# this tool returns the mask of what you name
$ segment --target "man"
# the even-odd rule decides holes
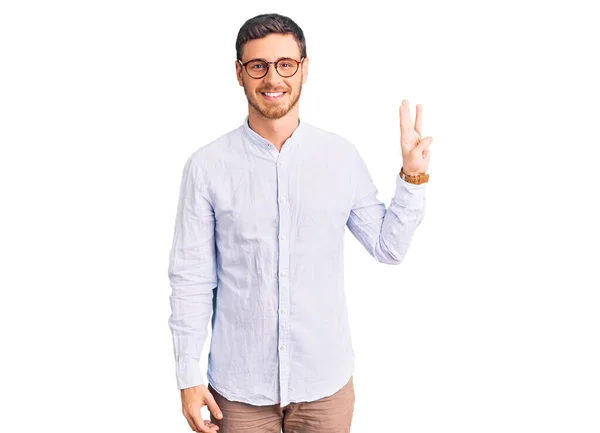
[[[169,325],[172,332],[178,389],[181,393],[183,415],[193,431],[229,433],[275,433],[296,431],[327,433],[349,432],[354,408],[353,376],[354,354],[349,329],[343,281],[343,241],[346,227],[379,263],[401,264],[413,234],[423,219],[431,137],[421,139],[422,108],[417,104],[415,127],[411,125],[408,101],[403,100],[400,110],[402,167],[395,175],[396,191],[388,209],[377,198],[377,191],[367,168],[354,145],[342,137],[299,120],[299,98],[308,74],[308,60],[303,32],[291,19],[277,14],[263,14],[248,20],[239,31],[236,44],[236,75],[248,101],[248,114],[242,125],[192,153],[183,172],[169,271],[172,289]],[[212,309],[212,335],[208,363],[208,385],[198,366]],[[212,420],[201,419],[200,409],[207,404]]]

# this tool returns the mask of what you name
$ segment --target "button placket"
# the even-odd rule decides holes
[[[278,156],[276,163],[277,177],[277,185],[279,208],[279,232],[278,236],[279,242],[278,273],[279,305],[279,341],[280,397],[281,401],[288,400],[289,368],[290,363],[288,347],[289,315],[285,314],[288,308],[289,302],[289,280],[288,276],[289,256],[289,240],[286,234],[290,229],[290,218],[288,190],[288,175],[287,166],[282,159],[282,156],[286,154],[283,150]]]

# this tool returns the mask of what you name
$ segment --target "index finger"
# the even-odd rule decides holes
[[[198,413],[191,413],[190,416],[195,427],[199,432],[212,433],[214,433],[214,430],[210,429],[207,425],[206,426],[200,412],[198,410]]]
[[[404,137],[410,135],[410,130],[412,122],[409,109],[409,105],[407,100],[402,100],[402,104],[399,109],[400,117],[400,125],[401,133]]]

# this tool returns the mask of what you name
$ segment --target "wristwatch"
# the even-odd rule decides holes
[[[416,175],[408,175],[403,171],[403,167],[402,166],[400,173],[400,178],[409,183],[416,184],[418,185],[421,184],[428,182],[429,178],[429,174],[424,173]]]

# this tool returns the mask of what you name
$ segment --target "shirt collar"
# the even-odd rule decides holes
[[[245,134],[249,139],[253,143],[263,148],[267,148],[273,144],[249,127],[249,115],[246,115],[243,123],[242,128]],[[298,126],[293,132],[291,136],[285,141],[284,145],[289,149],[299,138],[306,126],[306,124],[298,117],[299,122]]]

